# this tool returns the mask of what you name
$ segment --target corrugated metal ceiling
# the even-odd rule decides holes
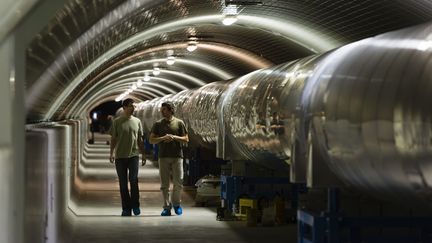
[[[145,54],[145,50],[178,43],[186,44],[190,36],[196,36],[199,42],[225,47],[230,51],[243,50],[248,58],[265,62],[270,66],[314,54],[311,48],[305,48],[299,40],[280,32],[281,28],[288,28],[293,22],[303,30],[314,34],[318,38],[310,42],[326,42],[341,45],[382,33],[425,22],[432,19],[432,2],[424,0],[285,0],[262,0],[262,5],[239,5],[240,16],[258,16],[262,22],[268,19],[278,21],[281,26],[258,27],[254,24],[244,21],[228,27],[213,21],[199,21],[170,29],[168,27],[144,40],[116,51],[113,56],[96,65],[90,72],[83,76],[82,72],[108,51],[129,39],[136,38],[137,34],[184,20],[201,16],[220,15],[225,5],[225,1],[207,0],[132,0],[128,1],[112,0],[72,0],[56,14],[44,30],[34,38],[27,50],[27,79],[26,86],[29,97],[27,102],[29,120],[47,119],[62,119],[68,116],[68,111],[78,100],[94,98],[91,87],[101,82],[108,74],[107,69],[111,73],[140,61],[167,58],[167,48]],[[259,68],[239,57],[209,48],[190,52],[182,48],[173,49],[174,55],[178,58],[207,64],[217,69],[224,70],[233,77],[240,76]],[[158,65],[164,69],[187,74],[207,83],[222,79],[201,67],[178,62],[171,67],[159,61]],[[164,72],[158,77],[176,81],[189,89],[197,85]],[[138,71],[151,69],[154,64],[150,64],[125,70],[137,79],[143,76]],[[117,89],[105,95],[111,97],[121,93],[125,90]],[[126,74],[122,72],[110,78],[107,82]],[[178,91],[180,89],[166,84],[169,89]],[[137,99],[148,99],[138,94]],[[131,57],[141,51],[142,55]],[[168,89],[160,89],[165,94]]]

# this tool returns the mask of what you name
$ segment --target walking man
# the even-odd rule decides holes
[[[170,216],[172,207],[174,208],[174,212],[178,215],[182,215],[181,198],[181,194],[183,187],[183,163],[182,158],[183,156],[181,146],[184,143],[188,143],[189,140],[186,128],[184,122],[174,116],[174,105],[170,102],[164,102],[161,106],[161,113],[163,118],[153,124],[149,140],[150,144],[159,144],[159,171],[161,182],[161,189],[164,201],[161,216]],[[173,180],[173,191],[171,195],[171,201],[169,196],[170,180],[171,173]]]
[[[142,135],[143,134],[141,121],[137,118],[133,116],[134,108],[134,101],[129,98],[122,102],[123,111],[122,115],[115,119],[110,130],[111,139],[110,146],[110,162],[115,164],[117,173],[119,180],[121,200],[122,202],[122,216],[131,216],[131,212],[132,210],[135,216],[140,214],[138,178],[139,151],[141,151],[143,160],[144,158]],[[128,179],[129,177],[130,189],[130,194],[128,187]]]

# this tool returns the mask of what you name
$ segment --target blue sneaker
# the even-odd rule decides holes
[[[164,209],[161,214],[161,216],[171,216],[171,210],[169,209]]]
[[[180,206],[174,206],[174,212],[178,215],[182,215],[182,207]]]
[[[140,215],[141,212],[139,207],[135,207],[137,208],[133,208],[133,210],[132,210],[134,215],[138,216],[136,215]]]
[[[129,209],[125,209],[124,211],[123,209],[121,216],[131,216],[131,210]]]

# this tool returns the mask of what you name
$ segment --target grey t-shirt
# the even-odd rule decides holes
[[[178,136],[186,136],[187,132],[184,122],[176,117],[172,117],[171,121],[168,121],[165,119],[158,120],[153,126],[151,130],[152,133],[159,137],[163,136],[167,134],[172,134]],[[175,141],[169,142],[161,142],[157,145],[159,145],[159,157],[166,158],[178,158],[183,157],[181,146],[181,142]]]
[[[129,118],[125,116],[120,116],[114,120],[111,128],[110,133],[117,141],[115,152],[115,159],[122,158],[129,158],[135,156],[139,156],[138,139],[139,136],[143,137],[142,126],[141,121],[137,118],[132,116]]]

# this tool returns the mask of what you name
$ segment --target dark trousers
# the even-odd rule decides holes
[[[139,156],[128,158],[120,158],[115,160],[116,169],[119,180],[121,200],[122,200],[122,210],[130,210],[133,208],[139,207],[139,199],[138,176],[138,170]],[[129,179],[131,191],[129,195],[128,182],[128,169],[129,171]]]

